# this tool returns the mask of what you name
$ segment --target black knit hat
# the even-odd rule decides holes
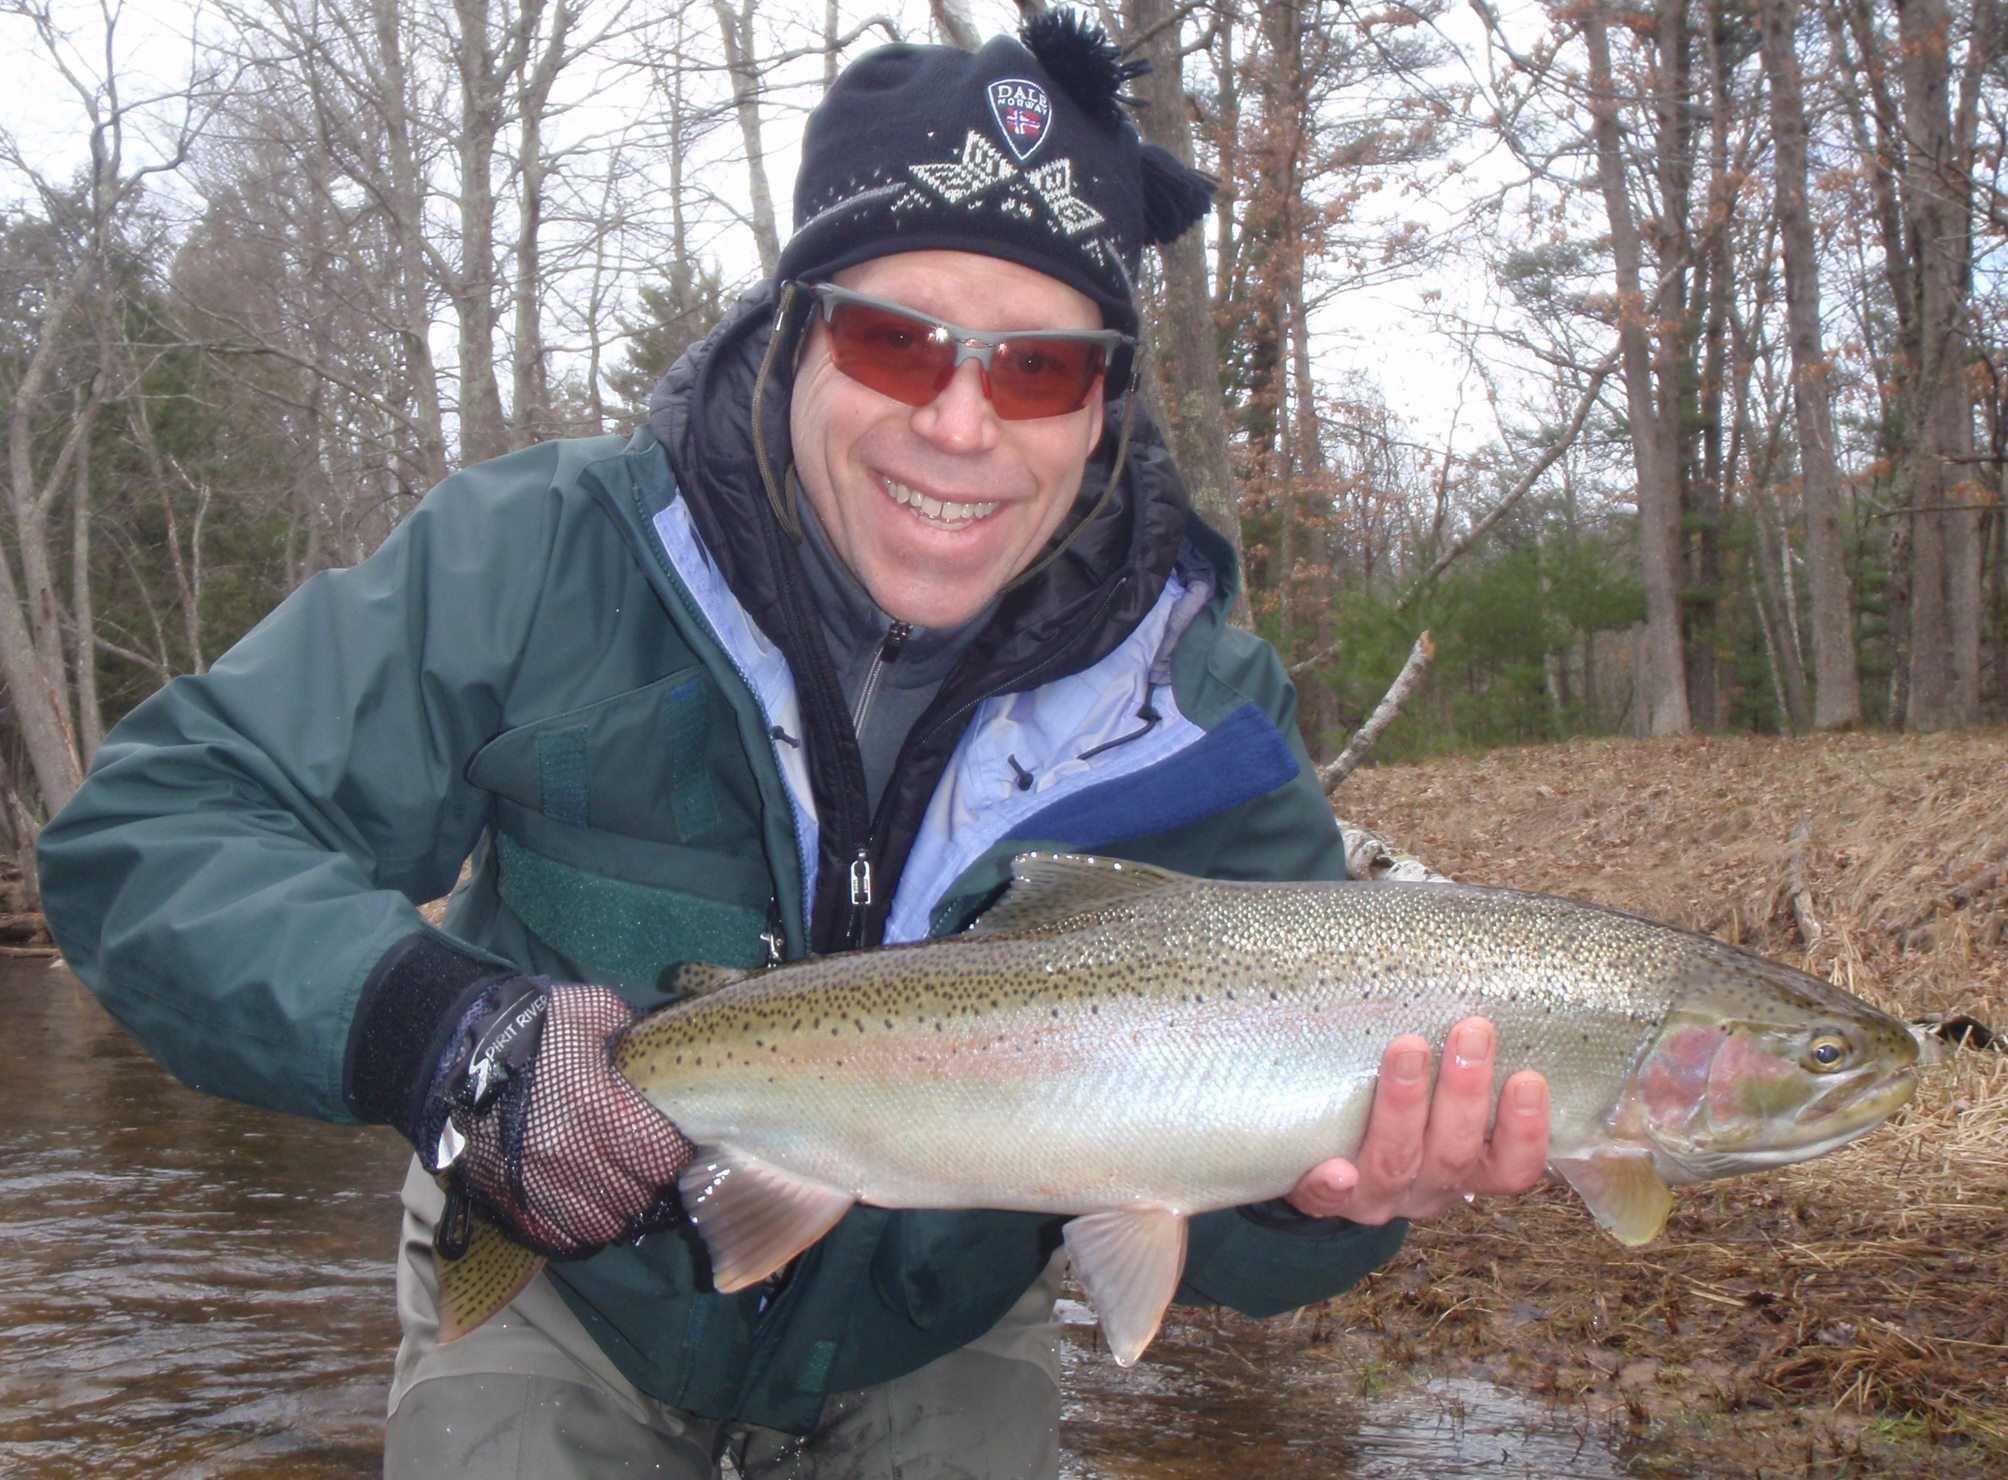
[[[845,69],[807,121],[794,202],[795,232],[780,255],[779,278],[812,281],[868,259],[899,252],[940,249],[975,252],[1016,261],[1067,283],[1098,301],[1107,325],[1134,335],[1139,324],[1133,289],[1143,244],[1170,242],[1208,210],[1216,184],[1157,146],[1142,143],[1124,111],[1120,88],[1149,64],[1125,61],[1103,32],[1067,11],[1050,11],[1027,23],[1017,39],[998,36],[974,54],[946,47],[893,45],[872,50]]]

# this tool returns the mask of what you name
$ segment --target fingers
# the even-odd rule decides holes
[[[1479,1191],[1473,1181],[1487,1155],[1487,1135],[1493,1109],[1496,1037],[1490,1022],[1474,1017],[1456,1025],[1449,1036],[1432,1103],[1424,1141],[1423,1164],[1410,1191],[1411,1216],[1426,1216],[1437,1212],[1462,1193]]]
[[[1545,1174],[1549,1145],[1550,1103],[1547,1082],[1537,1071],[1523,1070],[1509,1078],[1500,1095],[1497,1118],[1480,1178],[1469,1190],[1480,1195],[1511,1195],[1533,1188]]]
[[[1341,1216],[1366,1224],[1436,1215],[1461,1197],[1520,1193],[1535,1184],[1544,1172],[1548,1146],[1548,1095],[1544,1078],[1530,1069],[1511,1076],[1495,1104],[1496,1034],[1487,1020],[1471,1017],[1452,1028],[1433,1092],[1429,1088],[1429,1050],[1425,1040],[1410,1034],[1396,1039],[1385,1053],[1365,1136],[1351,1160],[1329,1160],[1307,1173],[1288,1196],[1292,1205],[1313,1216]]]

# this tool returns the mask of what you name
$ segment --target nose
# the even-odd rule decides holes
[[[913,413],[913,426],[918,434],[947,451],[966,453],[986,451],[997,444],[1001,433],[1000,422],[989,400],[985,366],[973,355],[958,363],[940,394]]]

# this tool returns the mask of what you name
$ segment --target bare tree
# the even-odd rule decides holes
[[[1157,361],[1167,380],[1167,429],[1198,513],[1226,536],[1238,557],[1241,550],[1240,517],[1236,502],[1215,320],[1206,282],[1207,234],[1196,229],[1158,250],[1160,295],[1149,332]],[[1190,102],[1184,86],[1179,9],[1169,0],[1130,0],[1126,23],[1138,55],[1151,63],[1151,71],[1132,86],[1144,103],[1137,120],[1142,136],[1190,166],[1195,160]],[[1236,619],[1246,625],[1250,612],[1244,588],[1236,603]]]
[[[1775,203],[1782,246],[1786,312],[1793,364],[1792,389],[1807,532],[1815,684],[1812,723],[1822,730],[1858,724],[1861,710],[1850,590],[1845,566],[1840,507],[1841,476],[1834,431],[1830,364],[1822,344],[1819,267],[1808,184],[1808,132],[1794,36],[1799,7],[1790,0],[1761,0],[1762,49],[1775,160]]]
[[[1827,14],[1838,65],[1833,70],[1843,109],[1863,153],[1894,337],[1882,350],[1895,391],[1892,424],[1901,427],[1902,445],[1887,449],[1899,467],[1898,504],[1889,523],[1889,581],[1885,592],[1892,652],[1891,713],[1893,721],[1918,730],[1969,722],[1978,715],[1980,602],[1978,500],[1965,475],[1973,454],[1973,414],[1966,372],[1977,359],[1972,294],[1978,125],[1983,86],[2002,58],[2004,42],[1998,6],[1989,0],[1956,11],[1941,0],[1906,0],[1889,15],[1873,0],[1835,0]]]
[[[104,299],[113,282],[122,234],[151,177],[178,170],[203,119],[199,79],[160,97],[130,97],[116,66],[119,14],[104,8],[89,38],[96,55],[80,50],[56,20],[46,0],[8,0],[0,14],[27,27],[40,62],[59,76],[76,103],[89,151],[89,164],[76,188],[58,184],[30,162],[11,137],[0,135],[0,165],[38,200],[50,229],[34,296],[40,304],[18,378],[9,386],[7,494],[13,537],[12,559],[0,559],[0,667],[41,807],[51,813],[68,800],[80,781],[84,754],[78,737],[70,655],[87,668],[95,655],[91,630],[75,630],[75,642],[66,642],[65,629],[75,621],[56,578],[54,513],[82,475],[87,441],[126,368],[117,362]],[[65,355],[80,336],[97,347],[83,384],[66,378]],[[136,124],[149,120],[164,132],[159,143],[135,142]],[[87,682],[80,692],[94,706],[96,688]],[[85,733],[99,730],[93,715]]]
[[[757,0],[744,0],[736,11],[728,0],[713,0],[723,44],[744,151],[750,206],[749,218],[762,274],[770,277],[777,268],[780,248],[772,191],[767,178],[759,99],[761,95],[758,61],[753,30]]]
[[[1645,727],[1651,735],[1685,735],[1691,728],[1686,686],[1686,657],[1680,610],[1680,487],[1676,447],[1670,444],[1655,393],[1655,365],[1650,328],[1663,297],[1664,284],[1646,293],[1639,226],[1629,191],[1620,126],[1620,100],[1613,81],[1607,17],[1593,5],[1582,12],[1582,33],[1589,61],[1588,84],[1598,183],[1608,217],[1618,298],[1618,333],[1637,480],[1643,578],[1647,609]]]

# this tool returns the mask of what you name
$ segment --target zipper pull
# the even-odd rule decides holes
[[[860,846],[849,868],[849,908],[844,935],[846,948],[855,949],[863,945],[866,939],[869,910],[873,897],[873,885],[871,865],[864,846]]]
[[[765,964],[769,967],[783,963],[785,944],[778,899],[770,899],[767,914],[766,928],[759,937],[765,948],[767,959]]]
[[[911,635],[912,625],[906,622],[895,620],[889,627],[886,635],[882,642],[879,656],[881,663],[891,663],[896,661],[905,643]]]

